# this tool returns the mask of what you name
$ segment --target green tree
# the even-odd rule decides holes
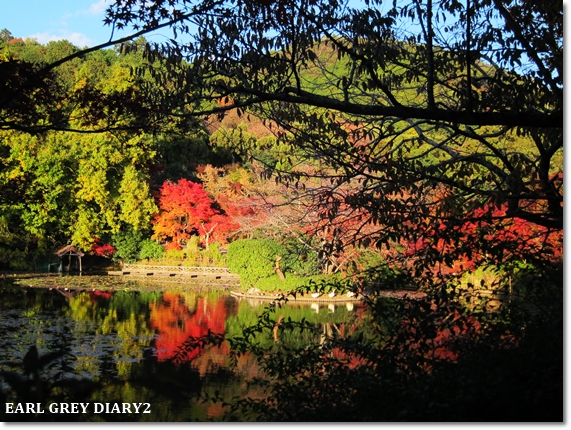
[[[179,115],[172,116],[171,103],[165,100],[161,101],[164,105],[155,104],[156,98],[143,96],[135,82],[145,79],[143,75],[132,75],[130,70],[148,61],[136,52],[137,47],[147,46],[142,36],[151,30],[140,30],[126,37],[110,41],[103,44],[81,50],[67,41],[51,42],[46,47],[30,39],[4,46],[4,51],[0,56],[0,76],[2,83],[0,101],[0,130],[17,130],[35,133],[51,130],[61,130],[85,132],[88,127],[90,132],[117,130],[160,130],[164,124],[165,113],[175,124]],[[131,77],[130,84],[119,88],[115,86],[111,92],[90,83],[87,78],[81,85],[69,86],[70,80],[63,77],[72,75],[81,62],[92,54],[101,59],[100,51],[113,46],[117,47],[116,54],[129,54],[131,61],[123,64],[123,76]],[[102,76],[108,69],[101,66],[93,76]],[[156,57],[150,62],[158,65],[162,60]],[[136,56],[139,62],[132,61]],[[126,116],[131,121],[125,122]],[[8,37],[9,32],[3,36]]]
[[[0,176],[2,189],[13,189],[11,199],[4,201],[0,208],[2,212],[10,211],[19,215],[21,226],[47,247],[54,246],[54,242],[69,240],[87,250],[94,238],[118,231],[121,225],[131,225],[139,229],[149,227],[151,215],[157,211],[147,183],[148,176],[140,167],[151,156],[144,139],[138,138],[125,141],[109,136],[87,134],[79,136],[57,133],[32,137],[24,133],[5,132],[3,143],[10,152],[4,160],[4,168]]]
[[[132,112],[119,106],[132,100],[137,87],[136,80],[129,72],[129,65],[141,65],[142,57],[136,54],[121,54],[115,51],[107,50],[88,55],[82,59],[76,57],[57,68],[49,80],[56,90],[49,102],[57,104],[67,128],[82,128],[85,133],[76,134],[52,130],[54,123],[37,133],[29,134],[35,119],[29,118],[28,126],[20,130],[11,122],[1,130],[0,182],[3,198],[0,203],[0,211],[10,230],[10,238],[6,235],[6,245],[15,248],[14,238],[19,237],[17,249],[24,253],[44,252],[60,244],[72,242],[85,250],[89,249],[94,238],[107,236],[129,226],[139,229],[149,228],[151,216],[158,210],[151,195],[149,166],[156,154],[156,138],[143,132],[133,133],[131,129],[133,118]],[[19,73],[23,70],[22,57],[26,57],[31,81],[36,66],[70,55],[76,54],[79,50],[68,42],[49,43],[45,47],[32,40],[10,48],[8,54],[13,60],[7,60],[3,65]],[[97,103],[101,109],[96,116],[82,103],[74,103],[70,93],[87,92],[91,98],[88,103]],[[42,111],[47,107],[42,105],[42,89],[37,89],[29,102]],[[113,133],[98,130],[116,128]],[[16,81],[21,81],[21,77],[15,76]]]
[[[14,38],[12,34],[8,29],[4,28],[5,29],[0,30],[0,43],[5,44]]]
[[[14,239],[21,243],[18,253],[43,252],[59,244],[72,242],[88,251],[95,237],[106,237],[130,226],[136,229],[148,228],[151,216],[157,211],[150,190],[157,176],[151,177],[153,166],[169,163],[186,166],[188,176],[197,163],[210,161],[206,134],[201,123],[194,119],[173,119],[167,123],[156,105],[144,105],[151,100],[142,96],[140,82],[154,83],[148,75],[134,75],[131,71],[148,62],[136,48],[147,44],[143,37],[134,38],[134,42],[127,39],[113,49],[100,49],[113,44],[83,51],[66,41],[53,42],[43,45],[33,40],[20,41],[6,46],[0,57],[0,74],[6,77],[0,103],[0,132],[2,139],[0,154],[0,185],[3,196],[0,206],[0,212],[8,224],[11,238],[5,240],[14,249]],[[177,177],[181,174],[168,166],[168,174]],[[153,120],[144,113],[156,112]],[[195,149],[188,149],[188,142],[192,142]],[[157,67],[164,67],[156,60]]]
[[[275,274],[276,261],[276,257],[281,257],[288,252],[280,243],[267,239],[255,239],[253,240],[239,240],[231,243],[228,248],[227,259],[228,268],[234,273],[239,274],[242,282],[252,284],[261,279],[268,278]]]
[[[157,242],[150,239],[144,239],[140,244],[139,259],[143,260],[144,259],[154,259],[154,260],[163,258],[164,252],[164,248],[159,244]]]
[[[111,242],[116,250],[116,252],[113,257],[116,258],[120,258],[127,263],[132,263],[138,260],[140,257],[141,250],[145,240],[145,232],[130,227],[113,234]]]

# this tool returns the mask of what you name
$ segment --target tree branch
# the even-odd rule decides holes
[[[545,66],[539,57],[537,52],[531,45],[526,37],[522,33],[521,29],[509,12],[504,6],[500,0],[494,0],[494,4],[504,19],[508,28],[513,32],[519,42],[524,47],[525,51],[535,63],[539,70],[543,78],[548,84],[552,91],[558,94],[558,98],[562,100],[562,89],[560,89],[554,81],[549,70],[546,69]]]
[[[331,98],[311,93],[291,87],[286,87],[282,93],[269,93],[251,88],[237,87],[230,92],[235,93],[242,93],[256,96],[256,102],[265,101],[278,101],[290,103],[301,104],[331,109],[350,114],[363,115],[370,117],[391,117],[407,119],[423,119],[451,123],[473,125],[503,125],[511,127],[563,128],[563,114],[560,110],[549,113],[545,113],[534,111],[521,112],[517,111],[495,112],[473,112],[452,110],[417,108],[402,106],[385,106],[351,103],[344,102]]]

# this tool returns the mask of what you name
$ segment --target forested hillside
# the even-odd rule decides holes
[[[31,269],[35,261],[59,246],[71,243],[88,252],[94,244],[110,243],[131,231],[141,232],[143,238],[148,239],[152,233],[152,217],[159,212],[154,195],[165,182],[189,178],[199,183],[196,166],[209,164],[224,165],[231,160],[229,151],[211,148],[208,131],[200,121],[159,122],[145,115],[139,78],[133,77],[132,70],[144,61],[140,53],[123,54],[119,46],[115,49],[101,50],[66,63],[56,70],[55,91],[49,90],[51,117],[60,116],[56,125],[45,131],[41,130],[42,118],[33,130],[21,130],[11,124],[7,118],[2,132],[1,213],[2,234],[0,259],[5,268]],[[27,63],[30,68],[47,64],[80,50],[66,41],[51,42],[44,46],[34,41],[10,38],[2,43],[0,58],[4,65]],[[36,99],[34,109],[44,110],[41,99]],[[145,40],[141,38],[133,44],[144,44]]]

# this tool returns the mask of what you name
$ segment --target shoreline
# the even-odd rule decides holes
[[[345,295],[339,295],[334,297],[330,297],[325,294],[316,298],[298,293],[294,297],[289,293],[284,292],[277,294],[246,294],[231,290],[230,295],[236,298],[241,299],[255,300],[272,301],[282,298],[292,302],[306,302],[310,303],[323,302],[333,303],[360,302],[365,301],[366,297],[399,298],[401,299],[405,297],[413,299],[419,299],[425,297],[426,293],[416,291],[404,290],[387,291],[380,290],[371,295],[364,295],[360,294],[354,297],[348,297]]]
[[[0,282],[5,281],[16,287],[53,289],[67,291],[97,290],[104,291],[144,291],[191,290],[195,291],[206,290],[217,290],[229,292],[235,299],[242,299],[268,301],[275,301],[282,297],[291,302],[301,302],[314,303],[318,302],[339,303],[355,303],[365,301],[368,297],[421,299],[426,296],[426,293],[408,290],[381,290],[369,295],[360,294],[354,297],[348,297],[344,294],[330,297],[326,294],[316,298],[308,294],[297,293],[294,298],[290,292],[284,292],[247,294],[235,289],[238,285],[223,279],[200,279],[185,277],[167,278],[169,277],[115,276],[101,273],[97,274],[68,275],[40,273],[25,273],[17,274],[0,274]]]

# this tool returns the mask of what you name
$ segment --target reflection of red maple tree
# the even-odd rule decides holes
[[[104,291],[97,290],[89,292],[89,296],[92,303],[94,303],[98,301],[106,301],[110,299],[113,295],[115,291]]]
[[[225,331],[226,309],[224,301],[220,299],[212,301],[204,297],[198,297],[195,312],[191,311],[180,295],[171,293],[164,293],[161,302],[150,305],[150,325],[158,334],[155,345],[159,362],[175,358],[181,362],[191,361],[203,352],[203,348],[199,347],[182,351],[181,347],[189,340],[200,338],[206,336],[210,333],[223,335]]]

